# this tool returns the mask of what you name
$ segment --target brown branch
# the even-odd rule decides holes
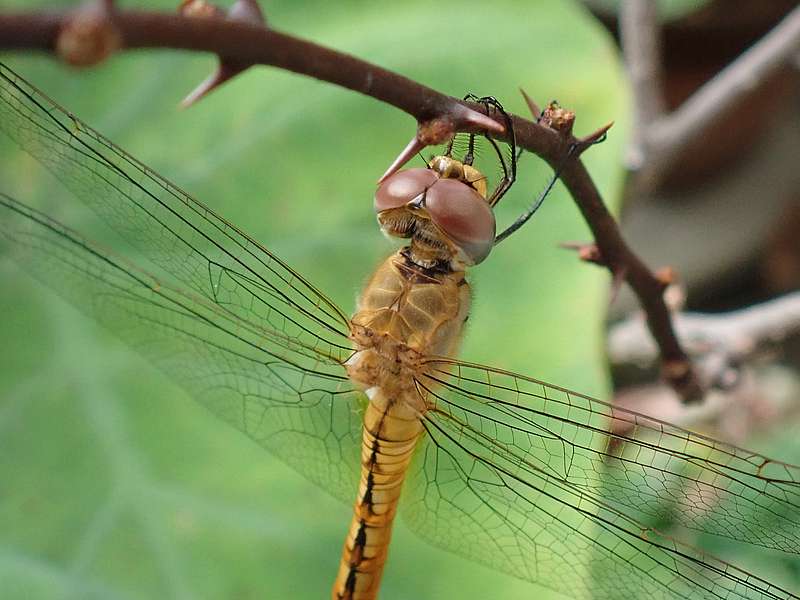
[[[244,63],[270,65],[339,85],[389,104],[424,122],[448,116],[464,131],[481,132],[486,128],[462,122],[462,110],[467,104],[392,72],[349,55],[276,31],[241,21],[214,19],[189,18],[175,14],[135,11],[120,11],[108,15],[109,25],[120,35],[122,49],[163,48],[208,52]],[[53,52],[61,33],[78,13],[74,12],[42,13],[0,13],[0,50],[21,49]],[[548,141],[526,140],[532,151],[555,153],[553,133]],[[549,130],[540,126],[538,135],[548,139]]]
[[[800,292],[795,292],[758,305],[722,314],[679,313],[672,316],[675,328],[685,347],[691,354],[706,355],[710,349],[724,352],[727,357],[735,362],[742,362],[764,347],[778,343],[789,336],[800,333]],[[609,358],[613,364],[652,362],[658,356],[658,350],[647,335],[641,319],[631,318],[614,325],[609,332],[608,341]]]
[[[640,170],[635,177],[643,190],[652,189],[664,173],[689,145],[702,137],[710,126],[730,108],[784,65],[790,64],[800,51],[800,7],[794,9],[770,32],[701,87],[673,112],[653,121],[638,133],[638,164]],[[632,62],[638,48],[625,49],[625,55],[629,60],[629,69],[633,69]],[[635,94],[651,95],[653,90],[634,86]],[[635,37],[623,38],[623,44],[634,43]],[[637,3],[646,0],[628,0]]]
[[[389,104],[413,116],[425,131],[482,132],[492,125],[496,139],[505,139],[496,122],[488,118],[481,105],[462,102],[402,76],[349,55],[249,22],[211,18],[202,19],[162,13],[134,11],[103,12],[105,27],[114,30],[101,32],[122,49],[165,48],[210,52],[242,64],[261,64],[274,66],[336,84]],[[664,375],[685,400],[698,398],[701,390],[695,374],[672,329],[669,314],[662,298],[663,286],[623,241],[615,221],[606,208],[594,183],[579,158],[580,152],[591,144],[594,134],[581,139],[572,136],[571,127],[557,130],[512,114],[517,145],[539,156],[560,172],[560,178],[571,194],[592,231],[607,267],[614,273],[623,273],[639,298],[648,318],[648,325],[661,351]],[[0,49],[21,49],[54,52],[60,36],[78,17],[78,12],[31,13],[0,13]]]
[[[647,326],[660,350],[662,363],[662,375],[675,390],[686,400],[698,400],[702,394],[702,387],[672,328],[671,318],[663,299],[664,285],[629,248],[622,238],[616,223],[606,208],[585,169],[572,168],[562,171],[562,180],[575,198],[580,210],[591,229],[605,264],[614,274],[623,269],[626,280],[636,294],[647,317]]]

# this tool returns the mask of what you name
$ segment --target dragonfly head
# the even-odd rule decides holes
[[[384,181],[375,194],[375,208],[382,231],[391,236],[412,239],[412,252],[416,246],[427,258],[452,262],[465,266],[477,264],[487,257],[494,242],[496,228],[494,215],[486,199],[486,178],[476,169],[448,156],[436,156],[429,162],[429,168],[415,168],[399,171]]]

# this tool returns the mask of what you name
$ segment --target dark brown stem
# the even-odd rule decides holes
[[[135,11],[118,11],[106,16],[122,49],[165,48],[210,52],[242,64],[261,64],[274,66],[336,84],[389,104],[411,115],[421,124],[448,121],[455,131],[480,133],[484,129],[464,107],[486,114],[482,105],[462,102],[402,76],[354,57],[253,23],[212,18],[188,18],[180,15]],[[574,198],[593,233],[598,247],[612,273],[623,273],[639,298],[646,313],[652,334],[661,350],[664,372],[671,385],[687,400],[699,397],[700,388],[688,358],[682,350],[672,329],[669,314],[662,298],[663,286],[622,240],[615,221],[606,208],[594,183],[579,158],[580,151],[591,144],[572,135],[570,129],[562,132],[512,114],[517,145],[539,156],[560,172],[562,181]],[[0,13],[0,50],[21,49],[54,52],[61,32],[73,21],[76,13],[55,12],[47,13]],[[494,133],[494,138],[505,139],[503,133]]]
[[[572,194],[592,232],[605,264],[612,273],[623,272],[626,280],[636,294],[647,317],[648,328],[660,350],[662,365],[662,374],[672,387],[686,400],[697,400],[702,394],[702,388],[695,372],[674,333],[669,312],[663,300],[664,285],[629,248],[622,238],[616,222],[606,208],[586,170],[580,162],[576,162],[568,169],[562,170],[561,178]]]

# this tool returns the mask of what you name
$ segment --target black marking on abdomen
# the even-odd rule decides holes
[[[355,537],[353,550],[351,554],[351,559],[348,564],[349,568],[347,577],[345,583],[345,590],[347,594],[346,598],[352,598],[355,589],[357,577],[359,572],[358,568],[364,557],[364,550],[367,540],[366,530],[367,526],[365,521],[362,518],[359,523],[359,529]]]
[[[373,473],[371,469],[367,477],[367,481],[364,494],[362,498],[362,504],[367,506],[370,514],[374,515],[372,494],[374,485],[374,480]]]
[[[367,479],[364,493],[360,502],[368,507],[369,513],[374,515],[372,499],[372,494],[374,486],[374,475],[373,470],[377,463],[377,458],[379,453],[380,443],[380,438],[385,420],[386,420],[388,411],[382,415],[375,432],[370,432],[373,437],[370,456],[368,463],[369,470],[367,475]]]

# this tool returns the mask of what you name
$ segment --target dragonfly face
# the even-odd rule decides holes
[[[453,157],[454,146],[459,136],[455,136],[449,143],[444,154],[432,157],[426,169],[408,169],[394,174],[382,182],[375,196],[375,207],[382,230],[388,235],[412,239],[410,253],[416,263],[422,265],[446,264],[458,271],[484,261],[496,241],[496,222],[492,209],[513,184],[516,173],[516,149],[511,118],[494,97],[479,97],[469,94],[465,99],[476,101],[502,121],[511,138],[510,153],[506,159],[495,141],[485,136],[495,152],[503,171],[503,177],[489,197],[487,190],[487,177],[473,165],[476,154],[477,134],[466,134],[466,151],[461,161]]]
[[[800,469],[612,406],[600,400],[493,367],[474,364],[435,352],[416,357],[398,392],[414,390],[422,404],[413,415],[422,434],[407,462],[399,507],[409,527],[431,543],[518,578],[561,592],[565,598],[797,598],[797,588],[743,571],[660,531],[656,524],[672,521],[680,532],[699,532],[726,538],[788,560],[800,553]],[[0,129],[36,158],[139,252],[136,266],[23,203],[0,195],[0,245],[27,270],[131,344],[211,411],[338,498],[351,504],[362,475],[364,424],[367,396],[345,373],[353,357],[353,321],[312,284],[260,244],[68,114],[9,69],[0,66]],[[376,508],[394,492],[373,485],[368,507]],[[367,526],[352,531],[355,540],[369,539]],[[629,424],[612,432],[611,417]],[[369,558],[374,546],[353,545]]]
[[[382,183],[375,195],[375,207],[381,227],[385,233],[393,236],[412,239],[412,247],[419,260],[432,264],[436,262],[452,263],[457,269],[479,263],[488,256],[495,238],[495,217],[486,199],[485,178],[475,169],[449,157],[438,156],[431,159],[430,169],[409,169],[398,172]]]

